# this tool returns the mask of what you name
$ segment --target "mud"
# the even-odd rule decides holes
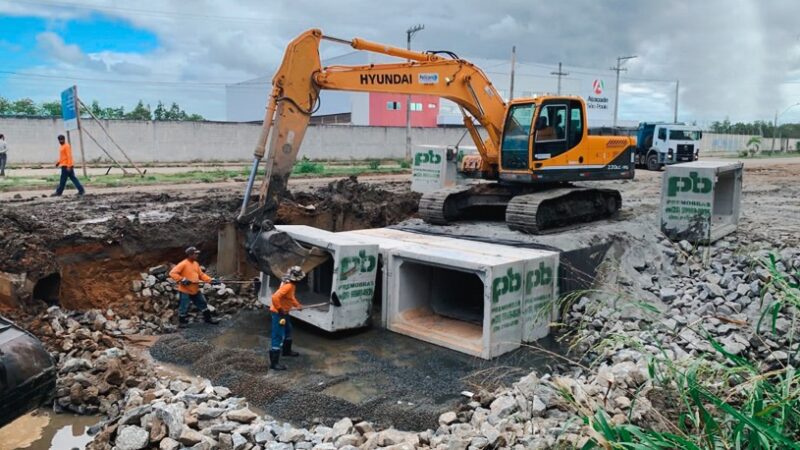
[[[12,295],[0,293],[0,309],[22,306],[36,293],[40,299],[71,309],[88,309],[112,306],[121,313],[134,298],[126,296],[131,282],[138,279],[141,268],[181,260],[185,246],[193,245],[202,249],[201,263],[213,266],[216,257],[218,232],[222,225],[233,221],[239,210],[241,199],[240,190],[211,188],[164,193],[130,192],[56,198],[36,197],[5,203],[0,210],[0,271],[20,278]],[[364,184],[350,177],[310,189],[299,189],[281,204],[279,221],[308,224],[330,230],[342,230],[386,225],[399,222],[416,212],[417,195],[409,192],[407,182]],[[48,278],[49,286],[37,287],[37,281]]]
[[[290,369],[284,373],[268,371],[269,317],[265,310],[240,313],[224,327],[194,326],[179,333],[162,337],[150,352],[157,361],[185,366],[192,373],[209,378],[215,384],[225,385],[274,417],[304,426],[319,421],[330,424],[342,417],[363,418],[381,425],[410,430],[435,428],[439,414],[455,407],[461,399],[458,393],[464,390],[492,389],[515,380],[532,369],[549,370],[547,366],[560,363],[531,348],[524,348],[493,361],[482,360],[384,330],[373,328],[346,333],[329,334],[295,321],[294,349],[301,353],[301,357],[281,359]],[[543,344],[556,351],[560,350],[554,342],[548,341]]]
[[[408,190],[408,183],[398,182],[385,184],[378,186],[369,184],[359,183],[356,176],[331,182],[323,188],[305,192],[299,191],[289,195],[279,208],[276,223],[281,224],[306,225],[331,231],[344,231],[358,229],[383,227],[400,222],[416,213],[420,194]]]

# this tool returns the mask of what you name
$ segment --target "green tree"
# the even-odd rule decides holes
[[[51,101],[49,102],[43,102],[40,107],[40,115],[47,117],[61,117],[62,114],[61,103],[60,101]]]
[[[153,113],[153,119],[157,121],[166,120],[167,111],[166,110],[162,102],[160,101],[159,101]]]
[[[14,101],[11,106],[12,110],[12,114],[16,115],[35,116],[38,114],[38,108],[36,104],[29,98],[25,98]]]
[[[152,120],[152,116],[151,111],[149,105],[145,106],[142,100],[139,100],[135,108],[124,116],[126,119],[137,120]]]
[[[11,109],[11,102],[5,98],[1,96],[0,97],[0,115],[10,115],[12,114]]]

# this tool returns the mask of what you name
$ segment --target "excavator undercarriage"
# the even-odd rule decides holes
[[[621,196],[617,190],[580,187],[566,183],[556,184],[526,185],[498,183],[489,183],[465,185],[442,189],[423,195],[420,201],[419,210],[420,217],[430,224],[445,225],[455,221],[467,219],[489,219],[504,220],[511,229],[531,234],[538,234],[571,225],[611,217],[619,211],[621,204]]]

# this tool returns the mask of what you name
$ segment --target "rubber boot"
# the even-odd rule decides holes
[[[209,324],[216,325],[220,322],[216,319],[212,317],[211,313],[212,312],[207,309],[203,311],[203,313],[204,321]]]
[[[178,324],[179,328],[184,328],[188,326],[188,316],[179,316],[178,320]]]
[[[292,351],[292,339],[285,339],[283,344],[282,351],[282,355],[284,356],[293,357],[297,357],[301,355],[297,352]]]
[[[285,366],[279,364],[280,355],[281,351],[279,350],[269,350],[270,364],[270,369],[278,371],[287,370]]]

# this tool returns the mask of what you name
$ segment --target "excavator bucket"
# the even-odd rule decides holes
[[[259,229],[252,229],[248,236],[246,244],[248,258],[260,271],[281,278],[291,266],[299,266],[307,273],[327,261],[331,257],[328,253],[316,247],[307,248],[302,246],[286,233],[278,230],[269,224],[263,226]]]

